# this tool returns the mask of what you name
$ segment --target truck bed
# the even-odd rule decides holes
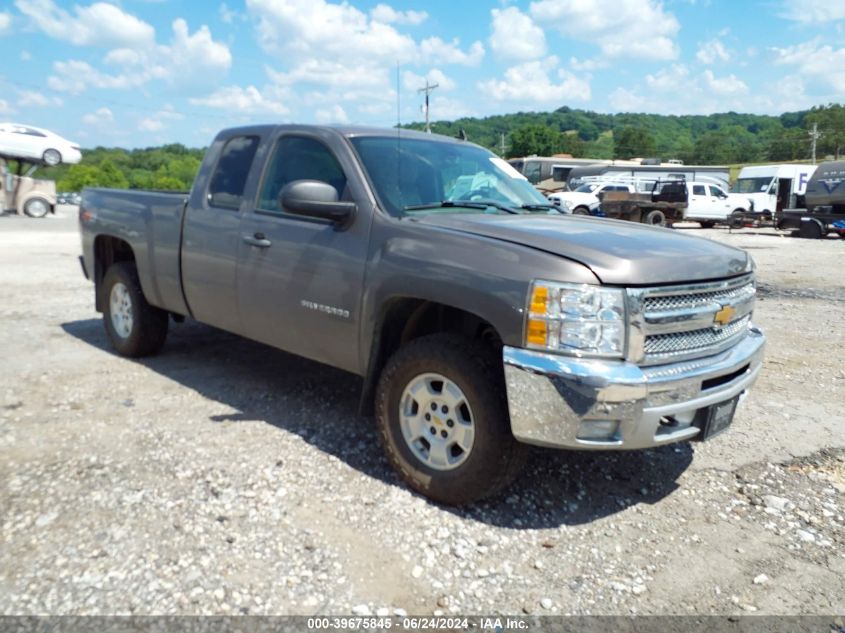
[[[82,193],[80,217],[85,219],[85,228],[82,232],[84,266],[89,275],[94,275],[94,235],[99,239],[110,236],[124,240],[131,246],[138,262],[138,272],[144,294],[152,305],[187,315],[187,309],[182,292],[180,273],[180,248],[182,228],[182,219],[188,193],[139,190],[128,190],[97,188],[85,188]]]

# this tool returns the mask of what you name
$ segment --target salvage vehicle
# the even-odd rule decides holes
[[[55,166],[61,163],[70,164],[78,163],[82,156],[80,146],[48,130],[26,125],[11,123],[0,123],[0,154],[39,163],[48,166]]]
[[[753,261],[745,251],[664,229],[560,213],[516,170],[484,148],[456,139],[405,130],[265,124],[222,131],[211,144],[189,195],[86,188],[79,213],[83,272],[94,284],[94,299],[110,342],[120,355],[135,357],[157,353],[164,345],[170,322],[190,318],[362,376],[361,412],[372,413],[389,460],[409,487],[439,502],[459,505],[499,492],[517,476],[530,445],[589,450],[638,449],[712,437],[730,427],[738,404],[760,373],[766,337],[752,322],[756,288]]]
[[[689,192],[688,203],[683,215],[685,220],[696,221],[704,228],[711,228],[717,224],[736,224],[736,214],[743,214],[742,209],[749,208],[749,200],[741,194],[729,193],[721,186],[715,182],[699,181],[687,182]]]
[[[687,205],[688,192],[685,180],[681,179],[643,181],[639,179],[632,179],[633,184],[626,187],[607,188],[599,193],[600,204],[598,209],[590,212],[594,215],[636,222],[657,226],[671,224],[682,219]]]
[[[38,165],[31,165],[20,159],[11,159],[17,167],[14,171],[9,168],[9,157],[0,156],[0,177],[2,181],[2,213],[24,214],[33,218],[43,218],[49,213],[54,213],[57,202],[55,180],[37,179],[32,176]]]
[[[819,165],[807,183],[804,199],[807,208],[784,209],[777,217],[778,229],[797,229],[800,237],[811,239],[823,238],[829,233],[835,233],[845,238],[845,161],[829,161]]]

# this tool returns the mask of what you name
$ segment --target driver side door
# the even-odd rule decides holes
[[[341,230],[332,222],[291,213],[280,205],[279,194],[284,186],[296,180],[319,180],[334,186],[340,199],[355,200],[348,176],[350,171],[323,139],[300,132],[286,132],[277,138],[258,189],[257,199],[241,218],[237,281],[238,303],[245,334],[249,337],[293,353],[354,372],[359,372],[358,331],[370,218],[359,200],[359,214],[349,227]]]

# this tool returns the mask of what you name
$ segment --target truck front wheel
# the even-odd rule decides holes
[[[513,481],[524,463],[528,448],[514,440],[510,428],[501,361],[486,347],[454,335],[436,334],[415,339],[401,348],[388,362],[381,376],[376,397],[376,411],[378,430],[389,460],[404,481],[412,488],[438,502],[455,505],[472,502],[496,493]]]
[[[135,265],[128,262],[120,262],[111,266],[105,274],[101,291],[105,293],[104,326],[112,345],[120,355],[130,357],[140,357],[154,354],[160,350],[165,341],[168,329],[168,313],[149,304],[143,294]]]

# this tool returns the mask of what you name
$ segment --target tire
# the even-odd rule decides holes
[[[740,211],[735,211],[728,217],[728,223],[729,227],[734,228],[743,228],[745,223],[744,212]]]
[[[493,495],[511,483],[524,465],[528,447],[516,441],[511,432],[501,362],[489,348],[455,335],[436,334],[415,339],[398,350],[388,361],[380,377],[376,397],[376,418],[379,435],[391,465],[411,488],[438,502],[451,505],[465,504]],[[463,402],[450,410],[445,405]],[[430,408],[436,406],[437,416]]]
[[[24,213],[28,216],[34,218],[43,218],[48,214],[51,208],[50,204],[46,199],[39,197],[34,197],[26,201],[23,208]]]
[[[106,273],[102,286],[104,311],[103,316],[105,329],[112,345],[121,356],[132,357],[141,357],[157,353],[164,344],[168,330],[168,313],[149,304],[144,297],[134,263],[120,262],[111,266]]]
[[[799,237],[806,239],[819,239],[825,236],[825,232],[819,222],[813,219],[806,221],[802,219],[799,229]]]
[[[574,209],[572,213],[576,215],[590,215],[589,210],[587,207],[581,206],[579,206]]]
[[[664,226],[666,222],[665,214],[660,209],[652,209],[644,214],[641,219],[642,223],[654,226]]]
[[[59,151],[55,149],[48,149],[44,151],[42,156],[43,162],[48,166],[55,166],[60,164],[62,160],[61,155]]]
[[[714,227],[716,223],[717,222],[711,221],[700,221],[699,223],[701,227],[702,228],[706,229],[710,229]]]

